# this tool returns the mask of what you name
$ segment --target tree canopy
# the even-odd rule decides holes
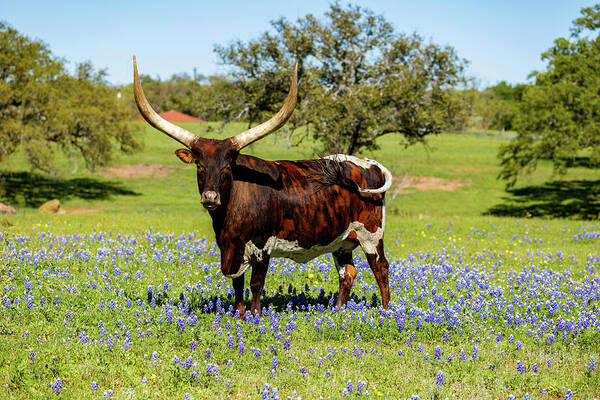
[[[506,180],[509,186],[513,186],[522,171],[530,172],[535,169],[539,160],[546,159],[551,160],[556,174],[564,174],[581,150],[588,150],[591,162],[600,163],[600,49],[600,4],[581,10],[582,16],[573,22],[570,37],[556,39],[552,48],[542,54],[542,59],[548,62],[546,72],[534,73],[535,84],[526,87],[522,95],[519,112],[514,123],[519,135],[508,144],[502,147],[499,153],[502,167],[500,178]]]
[[[128,121],[126,109],[120,104],[115,91],[104,83],[105,71],[95,71],[90,63],[79,64],[74,75],[67,74],[63,61],[55,57],[43,42],[31,40],[13,28],[0,22],[0,162],[22,149],[33,168],[48,171],[54,170],[53,156],[55,147],[69,153],[75,151],[80,153],[90,167],[107,163],[111,158],[115,148],[125,151],[131,151],[139,146],[135,133],[136,127]]]
[[[345,8],[337,4],[332,4],[322,20],[309,14],[292,23],[282,18],[272,22],[274,32],[265,32],[258,38],[247,42],[239,41],[215,48],[223,63],[234,67],[234,75],[244,96],[245,108],[250,124],[277,109],[285,97],[289,84],[289,76],[294,64],[299,62],[300,88],[298,109],[291,120],[293,126],[308,126],[309,132],[322,146],[322,151],[351,154],[378,147],[374,139],[389,133],[400,133],[405,145],[423,141],[425,137],[457,124],[457,119],[464,118],[463,104],[451,89],[463,82],[465,61],[459,58],[452,47],[427,43],[420,35],[398,33],[384,17],[364,8],[351,5]]]

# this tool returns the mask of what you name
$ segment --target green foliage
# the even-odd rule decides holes
[[[600,5],[582,9],[582,17],[575,20],[570,38],[560,38],[554,41],[554,46],[542,55],[542,59],[548,62],[547,70],[541,73],[535,73],[536,84],[526,88],[523,94],[519,114],[514,122],[519,136],[500,149],[499,156],[503,168],[499,176],[513,186],[521,171],[532,172],[540,159],[551,159],[555,174],[564,174],[567,168],[572,166],[579,151],[588,150],[592,163],[600,163],[600,100],[598,96],[600,89],[600,36],[597,31],[600,24]]]
[[[110,160],[116,143],[120,150],[128,152],[138,147],[133,124],[125,122],[127,114],[116,96],[116,92],[104,83],[105,71],[95,71],[90,63],[79,64],[75,76],[67,75],[62,61],[53,56],[45,44],[37,41],[32,41],[7,25],[0,23],[0,161],[12,155],[20,148],[24,149],[31,167],[51,172],[54,168],[54,148],[58,147],[68,154],[75,151],[81,154],[89,167],[105,164]]]
[[[223,120],[225,123],[248,115],[248,110],[243,100],[244,95],[240,88],[231,80],[221,76],[198,77],[195,81],[184,73],[172,75],[168,80],[154,79],[147,75],[143,75],[140,77],[146,96],[154,109],[159,112],[174,110],[208,120]],[[136,119],[140,117],[133,95],[133,84],[121,88],[122,98],[127,107],[130,117]]]
[[[289,84],[289,73],[295,62],[299,62],[300,89],[298,110],[292,118],[292,126],[308,126],[310,134],[319,141],[324,151],[350,154],[377,148],[376,138],[391,133],[401,133],[405,144],[420,142],[429,134],[441,132],[445,128],[456,125],[462,114],[463,104],[451,89],[463,82],[463,69],[466,62],[458,57],[452,47],[427,43],[417,34],[408,35],[395,32],[391,24],[382,16],[357,6],[342,7],[334,3],[321,21],[310,13],[293,23],[280,19],[273,22],[274,32],[266,32],[257,39],[246,42],[237,41],[227,46],[217,46],[215,50],[223,62],[235,67],[234,78],[245,95],[247,114],[251,123],[276,110],[285,97]]]
[[[522,99],[522,95],[527,85],[521,84],[512,85],[504,81],[502,81],[497,84],[483,90],[473,89],[468,89],[460,92],[459,94],[468,106],[468,118],[465,119],[465,125],[457,128],[464,130],[513,130],[515,119],[519,111],[519,104]]]

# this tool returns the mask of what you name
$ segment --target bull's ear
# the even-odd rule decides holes
[[[175,153],[179,159],[185,163],[195,163],[195,158],[191,151],[187,149],[179,149],[175,151]]]
[[[237,179],[253,182],[262,182],[266,184],[277,184],[280,180],[280,171],[275,163],[258,158],[242,154],[239,154],[235,162],[235,167],[234,174]]]

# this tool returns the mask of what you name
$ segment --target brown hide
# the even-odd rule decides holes
[[[344,232],[353,221],[361,221],[370,232],[374,232],[382,225],[383,213],[383,194],[363,195],[342,185],[321,185],[316,177],[322,173],[320,167],[323,160],[287,161],[268,161],[240,154],[237,158],[228,202],[221,208],[211,211],[217,242],[223,253],[222,266],[224,275],[231,275],[237,272],[242,259],[246,243],[251,240],[258,248],[263,248],[268,238],[273,236],[290,241],[297,241],[299,246],[306,249],[316,245],[327,245]],[[366,170],[350,162],[343,162],[344,173],[363,188],[376,188],[383,185],[384,178],[376,166]]]

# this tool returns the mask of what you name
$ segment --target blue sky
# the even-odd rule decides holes
[[[97,67],[108,68],[108,80],[116,84],[129,83],[132,78],[132,55],[137,54],[140,73],[167,78],[174,73],[186,72],[191,75],[194,67],[205,75],[226,72],[226,67],[219,65],[213,50],[213,44],[225,44],[236,39],[252,39],[270,28],[270,21],[284,15],[290,21],[309,13],[321,16],[330,2],[311,0],[249,1],[229,0],[117,1],[110,0],[98,1],[38,1],[2,0],[0,4],[0,18],[31,38],[40,39],[48,44],[53,53],[73,63],[89,60]],[[384,15],[398,31],[416,33],[439,44],[453,45],[460,56],[470,61],[468,72],[483,87],[505,80],[513,83],[525,82],[530,71],[545,69],[539,55],[551,46],[555,38],[568,35],[572,20],[578,16],[581,8],[592,5],[594,1],[546,0],[506,0],[502,1],[432,0],[417,1],[393,0],[352,1]]]

